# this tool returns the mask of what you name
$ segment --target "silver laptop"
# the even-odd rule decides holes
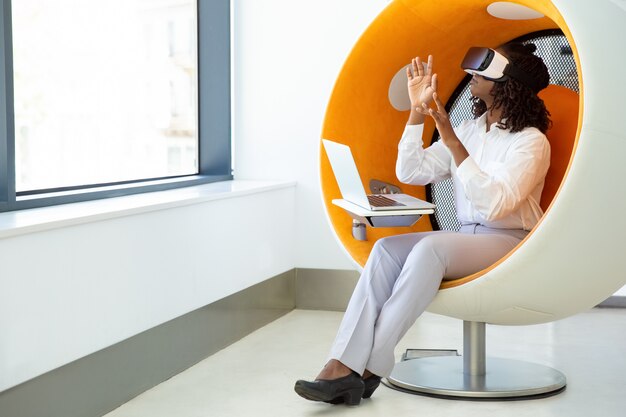
[[[377,194],[367,195],[362,183],[353,157],[350,148],[346,145],[340,144],[329,140],[323,139],[323,143],[333,171],[341,192],[343,199],[369,210],[373,211],[396,210],[433,209],[437,206],[430,203],[405,194]]]

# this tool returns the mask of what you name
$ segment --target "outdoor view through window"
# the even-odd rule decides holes
[[[14,80],[16,188],[18,192],[193,174],[198,173],[197,34],[196,0],[18,0],[12,2]]]

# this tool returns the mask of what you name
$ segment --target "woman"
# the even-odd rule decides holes
[[[298,380],[295,386],[296,393],[310,400],[357,405],[361,399],[370,397],[383,377],[389,376],[394,366],[394,348],[409,328],[433,300],[443,279],[453,279],[474,273],[489,266],[509,252],[526,236],[542,215],[539,203],[550,158],[549,144],[544,134],[550,125],[549,114],[537,93],[548,85],[549,77],[545,63],[534,54],[535,45],[507,44],[496,51],[485,48],[471,48],[462,66],[473,75],[470,85],[475,118],[454,129],[437,94],[437,75],[432,73],[433,61],[430,56],[425,70],[419,57],[415,58],[407,72],[411,111],[406,127],[399,144],[396,175],[404,183],[421,185],[453,178],[458,219],[462,226],[459,232],[442,231],[399,235],[377,240],[353,294],[330,353],[330,359],[313,382]],[[424,150],[422,139],[423,125],[426,114],[435,120],[441,139]],[[484,54],[477,62],[465,64],[477,51]],[[435,108],[428,107],[434,100]]]

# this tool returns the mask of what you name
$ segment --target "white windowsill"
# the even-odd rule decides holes
[[[144,193],[140,194],[39,208],[0,213],[0,239],[25,234],[113,218],[189,205],[203,203],[215,200],[220,200],[292,187],[297,183],[293,181],[255,181],[233,180],[156,192]]]

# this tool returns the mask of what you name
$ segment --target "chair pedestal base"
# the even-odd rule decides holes
[[[407,391],[435,396],[486,399],[499,399],[539,396],[561,391],[566,385],[565,375],[555,369],[542,365],[521,361],[496,358],[486,358],[486,372],[482,375],[470,375],[464,372],[464,366],[463,357],[455,356],[445,356],[414,359],[398,363],[387,381],[392,386]]]

